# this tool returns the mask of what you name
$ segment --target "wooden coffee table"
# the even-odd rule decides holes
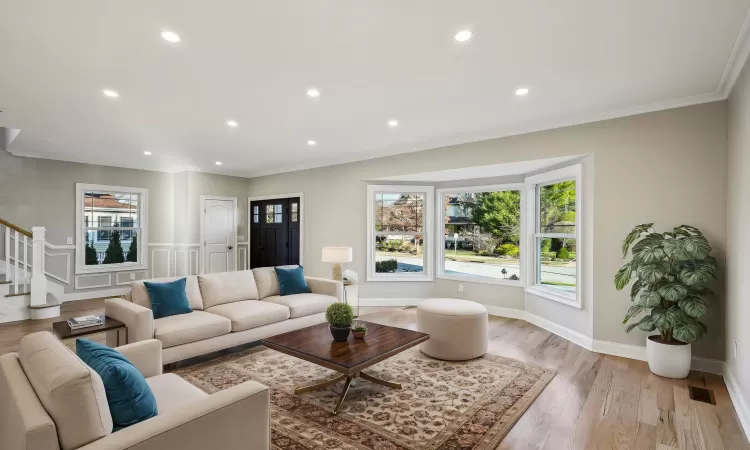
[[[395,389],[402,389],[401,384],[383,380],[362,371],[367,368],[429,339],[428,334],[401,328],[359,321],[369,327],[365,339],[355,339],[351,334],[346,342],[334,342],[327,323],[316,325],[275,336],[261,341],[264,346],[275,350],[322,366],[340,373],[338,377],[316,384],[295,389],[296,394],[317,390],[345,380],[343,388],[333,414],[337,413],[343,402],[353,379],[359,378]]]

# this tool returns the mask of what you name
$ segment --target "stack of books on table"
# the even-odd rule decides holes
[[[83,328],[101,325],[103,324],[103,318],[99,316],[93,315],[87,315],[89,316],[75,317],[77,318],[68,319],[67,322],[71,330],[75,330]]]

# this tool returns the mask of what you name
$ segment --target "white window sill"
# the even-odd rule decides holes
[[[133,263],[122,263],[124,264],[108,265],[103,265],[76,267],[75,275],[98,273],[105,273],[126,271],[147,270],[148,266],[147,264]]]
[[[474,277],[468,276],[465,277],[453,275],[438,274],[436,278],[440,279],[464,282],[467,283],[472,283],[496,285],[518,287],[523,287],[523,282],[520,280],[498,279]]]
[[[366,278],[368,282],[421,282],[433,281],[434,277],[427,275],[405,275],[386,275],[382,276],[370,275]]]
[[[577,297],[577,295],[571,295],[552,288],[548,288],[540,285],[534,285],[525,287],[525,292],[537,296],[561,303],[578,309],[582,309],[582,306]]]

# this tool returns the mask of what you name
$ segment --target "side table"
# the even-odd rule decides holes
[[[71,329],[66,321],[53,322],[53,331],[61,340],[81,337],[108,331],[117,330],[123,328],[125,332],[125,344],[128,344],[128,330],[125,324],[112,318],[105,316],[99,316],[104,320],[103,324],[74,330]],[[120,347],[120,333],[118,330],[117,335],[117,346]]]

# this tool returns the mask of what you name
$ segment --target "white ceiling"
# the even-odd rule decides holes
[[[544,169],[575,159],[579,158],[584,155],[574,155],[570,156],[513,162],[452,169],[438,171],[426,172],[396,176],[383,177],[375,179],[379,181],[418,182],[443,182],[474,179],[499,177],[529,174]]]
[[[9,150],[14,154],[136,168],[171,171],[188,169],[244,176],[253,176],[394,154],[725,98],[747,53],[745,20],[750,0],[570,0],[524,1],[386,0],[372,1],[138,0],[123,2],[92,0],[25,0],[0,2],[0,115],[0,125],[23,129]],[[169,28],[184,38],[180,44],[167,44],[159,34]],[[459,44],[452,37],[461,28],[475,31],[473,40]],[[513,93],[518,86],[529,86],[530,95],[518,99]],[[313,101],[305,93],[310,86],[320,89],[322,96]],[[103,97],[102,89],[115,89],[122,97],[115,99]],[[234,130],[225,125],[230,118],[240,123]],[[390,118],[400,121],[395,129],[385,125]],[[311,139],[318,143],[313,149],[306,144]]]

